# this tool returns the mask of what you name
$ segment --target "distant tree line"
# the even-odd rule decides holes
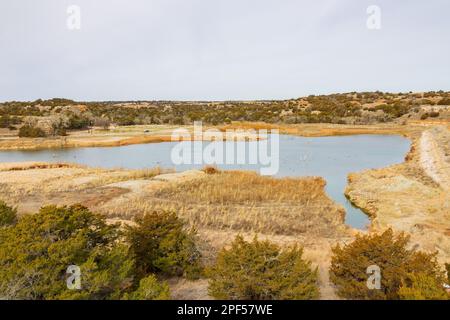
[[[61,117],[62,127],[66,130],[82,130],[92,126],[99,126],[107,129],[111,123],[119,126],[148,124],[160,124],[183,125],[191,124],[195,121],[202,121],[206,124],[216,125],[239,121],[294,124],[302,123],[368,124],[392,121],[401,117],[417,113],[420,106],[425,105],[450,105],[450,92],[437,91],[422,94],[414,93],[353,92],[340,94],[322,95],[312,95],[303,98],[274,101],[254,101],[250,102],[240,101],[208,102],[145,101],[127,102],[78,102],[60,98],[27,102],[19,102],[15,101],[0,103],[0,125],[5,128],[23,123],[24,119],[28,117],[43,118]],[[439,113],[427,114],[432,117],[438,117]],[[25,134],[32,131],[26,130]]]

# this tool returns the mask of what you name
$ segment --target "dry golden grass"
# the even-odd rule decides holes
[[[348,231],[344,223],[344,209],[333,202],[324,192],[325,181],[320,177],[279,179],[268,177],[264,177],[252,172],[228,171],[218,171],[213,174],[206,174],[200,171],[192,171],[190,175],[183,173],[166,174],[159,168],[148,170],[130,170],[90,168],[51,168],[14,171],[0,171],[0,193],[8,196],[8,203],[18,205],[21,212],[33,212],[43,205],[50,204],[62,205],[66,204],[81,203],[110,218],[130,220],[139,215],[156,210],[173,210],[190,224],[198,229],[212,229],[224,231],[259,233],[271,235],[280,235],[322,237],[334,238],[344,234]]]
[[[119,136],[115,137],[107,134],[103,136],[91,137],[92,136],[67,137],[53,138],[55,137],[47,138],[19,138],[0,141],[0,150],[14,150],[19,149],[23,150],[40,149],[66,148],[89,147],[109,147],[122,146],[136,144],[152,143],[171,142],[171,135],[161,135],[135,136],[131,137],[127,136]]]
[[[221,131],[232,130],[258,130],[263,129],[270,130],[277,129],[281,133],[309,137],[335,136],[346,135],[371,134],[396,134],[408,136],[424,129],[416,123],[411,123],[407,125],[401,125],[394,123],[388,124],[366,125],[346,125],[321,123],[317,124],[270,124],[262,122],[234,122],[228,125],[224,125],[219,127]]]
[[[63,163],[33,162],[18,162],[16,163],[0,163],[0,171],[18,171],[23,170],[40,169],[63,168],[80,168],[84,167],[82,165],[67,163]]]
[[[20,214],[36,212],[43,205],[51,204],[64,205],[79,203],[87,206],[92,210],[107,216],[108,221],[128,224],[135,216],[156,210],[173,210],[190,225],[198,230],[200,248],[206,260],[213,260],[217,250],[226,245],[239,233],[250,239],[257,232],[262,239],[270,239],[282,245],[296,243],[305,246],[305,255],[319,267],[321,288],[327,298],[333,298],[332,288],[328,284],[328,268],[331,244],[351,236],[349,230],[344,224],[344,211],[326,196],[324,189],[325,182],[322,178],[282,179],[263,177],[251,172],[226,172],[204,168],[212,174],[194,170],[189,172],[164,174],[164,170],[158,168],[147,170],[128,170],[79,167],[30,166],[17,170],[0,170],[0,200],[6,200],[9,205],[17,206]],[[206,287],[199,281],[191,283],[178,283],[173,284],[179,298],[207,298]]]
[[[344,210],[333,202],[324,192],[325,181],[321,178],[287,178],[279,179],[260,176],[254,172],[220,171],[210,174],[198,171],[190,176],[183,173],[164,175],[164,171],[159,168],[147,170],[130,170],[70,167],[60,168],[34,169],[15,171],[0,171],[0,193],[6,196],[10,204],[18,205],[21,212],[33,212],[43,205],[50,204],[66,204],[81,203],[110,218],[130,220],[138,215],[157,210],[172,210],[194,227],[220,230],[224,231],[253,232],[275,235],[309,235],[315,237],[336,237],[346,232],[344,221]]]
[[[167,198],[176,201],[187,203],[219,204],[223,205],[228,204],[239,204],[254,205],[264,202],[286,203],[294,202],[306,205],[322,195],[325,182],[322,178],[286,178],[280,179],[269,177],[264,177],[252,172],[234,171],[221,171],[207,178],[195,180],[180,185],[176,184],[168,186],[159,190],[155,195],[157,198]]]
[[[344,210],[327,197],[324,191],[325,182],[322,178],[282,179],[263,177],[251,172],[225,171],[180,183],[174,182],[161,184],[146,195],[140,195],[124,205],[115,203],[114,207],[105,206],[101,209],[103,213],[123,219],[129,219],[136,215],[155,210],[174,210],[191,225],[197,228],[210,228],[220,230],[228,230],[287,235],[306,234],[317,236],[333,237],[345,231],[344,220]]]
[[[265,130],[275,129],[279,129],[281,126],[286,127],[286,125],[279,125],[262,122],[233,122],[230,124],[224,125],[219,127],[221,131],[232,130],[239,130],[237,129],[246,130],[260,130],[267,129]]]
[[[159,167],[154,168],[131,170],[121,170],[120,168],[108,170],[105,173],[105,170],[98,168],[97,171],[97,178],[93,180],[85,185],[86,188],[93,188],[106,185],[124,181],[135,180],[146,180],[165,173],[173,172],[173,170],[167,169],[163,169]]]
[[[149,169],[132,170],[90,168],[70,164],[52,163],[19,163],[17,164],[4,164],[0,169],[0,191],[8,200],[19,203],[25,201],[30,198],[36,202],[40,201],[44,204],[48,201],[59,198],[69,200],[73,198],[72,202],[76,202],[77,198],[85,200],[80,192],[90,193],[93,197],[97,196],[101,202],[108,192],[104,190],[108,185],[123,181],[136,180],[147,180],[163,173],[172,172],[168,170],[164,170],[158,167]]]
[[[150,136],[139,136],[120,139],[115,140],[111,140],[89,141],[74,141],[68,144],[68,147],[103,147],[122,146],[136,144],[152,143],[171,142],[171,136],[169,135],[159,136],[161,135],[154,135]]]

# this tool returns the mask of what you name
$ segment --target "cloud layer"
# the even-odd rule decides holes
[[[450,90],[450,2],[445,0],[411,1],[320,0],[316,1],[290,0],[98,0],[2,0],[0,4],[0,100],[33,100],[39,98],[63,97],[81,100],[207,100],[291,98],[311,94],[353,91],[401,91]],[[369,30],[366,26],[367,6],[377,4],[381,9],[381,30]],[[66,23],[68,15],[66,11],[69,5],[78,5],[81,10],[81,30],[68,30]]]

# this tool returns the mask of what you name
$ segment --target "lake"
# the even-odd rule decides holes
[[[355,207],[346,199],[344,192],[347,182],[348,173],[374,168],[380,168],[403,162],[406,154],[410,148],[410,141],[404,137],[393,135],[358,135],[309,138],[285,135],[279,135],[279,170],[276,177],[322,176],[327,182],[326,191],[330,197],[345,207],[346,211],[346,223],[356,228],[363,229],[370,223],[369,218],[359,209]],[[0,162],[37,161],[47,161],[72,162],[97,167],[114,168],[119,167],[133,169],[147,168],[158,166],[165,168],[174,168],[179,171],[195,168],[202,168],[205,164],[187,164],[175,166],[171,159],[171,151],[177,142],[165,142],[124,146],[118,147],[104,147],[36,150],[28,151],[0,151]],[[260,166],[256,164],[234,164],[232,165],[218,165],[219,168],[226,169],[259,170]],[[249,150],[252,146],[263,142],[237,142]],[[203,142],[203,147],[217,142]]]

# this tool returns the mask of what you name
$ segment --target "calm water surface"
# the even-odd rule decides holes
[[[326,179],[327,183],[326,190],[329,196],[344,206],[346,210],[346,223],[356,228],[365,228],[369,222],[368,217],[360,210],[352,205],[344,195],[348,174],[366,169],[379,168],[402,162],[410,147],[410,141],[400,136],[386,135],[361,135],[311,138],[280,135],[280,156],[278,177],[293,176],[320,176]],[[178,171],[203,167],[203,165],[184,165],[174,166],[171,160],[171,151],[176,142],[143,144],[118,147],[59,149],[29,151],[0,151],[0,162],[33,161],[65,161],[94,166],[111,168],[120,167],[134,169],[158,166],[166,168],[174,168]],[[223,169],[234,169],[259,170],[259,165],[218,165]],[[248,151],[252,144],[257,144],[262,142],[238,142],[245,145]]]

